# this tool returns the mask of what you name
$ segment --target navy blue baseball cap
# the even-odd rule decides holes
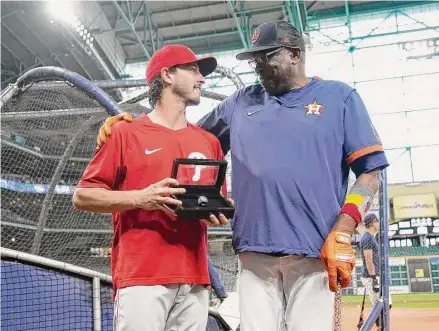
[[[291,24],[285,21],[277,20],[279,21],[272,21],[261,24],[255,29],[251,39],[252,47],[248,50],[240,53],[235,57],[239,60],[249,60],[253,58],[253,54],[257,52],[272,50],[282,47],[294,48],[299,49],[303,52],[305,52],[305,43],[302,34]]]
[[[367,227],[375,221],[378,221],[378,219],[376,215],[374,214],[370,214],[366,215],[363,221],[364,225]]]

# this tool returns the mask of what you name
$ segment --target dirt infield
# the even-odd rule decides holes
[[[437,308],[392,308],[390,312],[390,331],[434,331],[438,330],[439,320],[439,312]],[[358,308],[352,308],[344,307],[342,314],[343,318],[342,331],[359,331],[356,327],[358,321],[360,309]],[[365,317],[367,317],[370,310],[366,308]]]

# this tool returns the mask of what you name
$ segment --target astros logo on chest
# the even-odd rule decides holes
[[[307,115],[314,115],[321,116],[321,111],[327,107],[323,105],[322,105],[317,102],[317,100],[313,100],[315,101],[311,104],[304,105],[304,108],[308,109],[306,110],[308,111],[304,114]]]

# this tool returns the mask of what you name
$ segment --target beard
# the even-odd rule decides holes
[[[287,83],[282,78],[276,77],[271,77],[263,80],[261,76],[261,84],[267,92],[269,94],[273,96],[279,96],[284,94],[290,90],[290,89]]]
[[[266,66],[259,74],[261,85],[265,88],[266,92],[273,96],[278,96],[282,95],[291,90],[291,82],[288,78],[289,75],[282,72],[279,67],[272,67]]]
[[[185,100],[186,105],[189,106],[193,105],[195,106],[200,104],[201,100],[201,99],[200,95],[195,93],[194,88],[193,86],[190,86],[186,84],[185,85],[181,84],[176,84],[174,87],[173,92],[184,100]]]

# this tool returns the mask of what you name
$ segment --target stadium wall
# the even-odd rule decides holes
[[[396,294],[421,293],[439,293],[439,255],[434,256],[420,256],[404,257],[390,258],[390,294]],[[363,264],[361,260],[357,260],[356,265],[350,286],[344,290],[344,294],[351,295],[362,295],[364,292],[364,288],[362,285],[360,280]]]

